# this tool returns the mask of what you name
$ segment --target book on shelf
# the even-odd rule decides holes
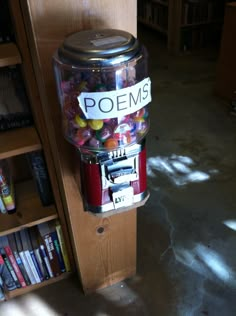
[[[1,43],[5,43],[11,41],[13,41],[15,37],[14,34],[13,27],[12,29],[11,17],[8,2],[3,0],[1,1],[0,2],[1,9],[0,12],[0,41]]]
[[[4,203],[0,194],[0,213],[5,214],[7,213],[7,211]]]
[[[30,269],[31,270],[35,281],[33,284],[36,283],[41,283],[41,280],[38,273],[32,257],[33,257],[31,252],[30,251],[31,248],[28,235],[26,234],[26,230],[24,229],[20,231],[20,236],[24,253],[24,254],[29,265]]]
[[[4,284],[2,279],[0,275],[0,302],[5,300],[5,296],[4,287],[3,289]],[[1,266],[1,262],[0,264]]]
[[[63,256],[57,231],[56,227],[56,223],[55,221],[52,221],[47,223],[48,227],[49,225],[50,234],[51,238],[52,237],[53,242],[56,252],[60,268],[61,272],[66,272],[66,269]]]
[[[36,280],[33,273],[24,250],[23,247],[21,239],[20,232],[16,232],[14,233],[16,242],[17,250],[25,268],[29,277],[31,285],[36,284]]]
[[[3,257],[0,252],[0,272],[1,282],[1,286],[3,290],[11,291],[17,288],[16,283],[15,283],[13,278],[7,266]]]
[[[0,237],[0,301],[5,299],[5,290],[10,291],[21,287],[23,288],[32,284],[40,283],[43,281],[56,276],[71,269],[60,223],[57,221],[52,221],[50,222],[44,223],[28,228]]]
[[[30,285],[31,284],[30,279],[26,270],[26,268],[19,254],[17,249],[16,238],[14,233],[12,233],[7,235],[9,245],[12,251],[15,258],[17,264],[22,274],[25,281],[26,285]]]
[[[56,252],[59,264],[61,272],[66,272],[65,264],[64,261],[60,245],[58,237],[57,232],[58,231],[54,230],[50,232],[50,235],[53,241],[53,242]]]
[[[5,251],[3,247],[0,247],[0,254],[2,257],[8,270],[10,273],[15,284],[17,288],[20,288],[21,287],[20,283],[17,278],[16,274]]]
[[[62,232],[62,228],[59,222],[57,221],[55,225],[56,230],[60,246],[64,262],[66,271],[68,272],[71,271],[71,268],[69,260],[68,254],[65,243],[64,237]]]
[[[63,272],[65,272],[61,270],[60,262],[60,258],[59,260],[58,255],[56,247],[51,234],[51,230],[49,224],[50,223],[43,223],[38,225],[38,229],[41,236],[44,242],[46,249],[48,253],[49,260],[54,276],[58,276],[59,275]]]
[[[33,250],[37,261],[39,266],[39,270],[41,271],[42,279],[45,280],[46,280],[53,276],[48,270],[48,265],[46,261],[45,262],[45,258],[44,254],[42,257],[42,253],[40,250],[40,238],[38,230],[36,226],[29,228],[29,234]]]
[[[26,287],[26,282],[24,278],[18,265],[12,250],[9,243],[8,238],[7,236],[1,236],[0,239],[0,243],[2,247],[3,247],[8,258],[16,275],[17,279],[20,284],[21,287]]]
[[[48,254],[44,244],[42,243],[41,243],[39,248],[41,257],[42,257],[42,259],[45,264],[46,269],[50,278],[54,277],[54,276],[51,265],[50,263]]]
[[[184,25],[188,25],[200,23],[208,23],[215,22],[219,21],[223,19],[224,11],[224,1],[222,0],[221,1],[209,0],[204,1],[200,0],[187,0],[183,2],[182,9],[182,24]]]
[[[137,6],[138,16],[139,21],[146,23],[150,25],[150,24],[164,30],[167,30],[168,26],[168,2],[159,0],[155,1],[146,1],[138,0]]]
[[[44,156],[42,152],[43,151],[37,151],[29,153],[27,155],[32,172],[34,178],[36,183],[37,189],[39,193],[39,196],[43,205],[43,206],[47,206],[53,204],[54,200],[53,195],[51,184],[47,168]]]
[[[32,115],[29,109],[28,99],[27,99],[24,85],[22,76],[20,70],[18,66],[12,66],[10,67],[2,67],[0,70],[0,131],[4,131],[17,128],[33,125]]]
[[[33,262],[33,264],[36,270],[39,280],[38,284],[44,280],[43,272],[41,270],[40,265],[36,257],[32,244],[30,236],[29,229],[27,228],[23,230],[27,241],[28,247],[29,252]]]

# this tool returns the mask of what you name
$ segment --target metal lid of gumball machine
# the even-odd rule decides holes
[[[75,65],[98,66],[106,66],[110,65],[113,66],[121,62],[129,60],[139,53],[141,49],[141,47],[137,39],[129,33],[121,30],[107,29],[100,30],[89,30],[72,34],[65,39],[62,45],[58,50],[58,56],[62,62]]]

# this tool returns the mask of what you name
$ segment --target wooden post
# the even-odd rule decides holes
[[[223,28],[222,29],[222,33],[221,44],[217,66],[216,78],[215,91],[216,95],[224,99],[230,103],[231,102],[236,100],[236,46],[235,37],[236,39],[236,2],[226,4]]]
[[[169,13],[168,18],[168,52],[172,55],[177,55],[180,53],[181,33],[181,26],[182,4],[183,0],[169,0],[169,5],[168,9]]]
[[[52,56],[67,35],[83,29],[100,28],[113,28],[122,29],[136,35],[136,25],[137,7],[136,0],[121,0],[117,1],[103,0],[90,0],[84,1],[68,0],[46,1],[22,0],[21,4],[32,56],[34,61],[34,71],[35,71],[51,146],[57,170],[57,174],[71,237],[74,255],[83,288],[85,293],[110,285],[135,274],[136,270],[136,209],[105,218],[98,218],[84,211],[80,192],[75,178],[74,161],[74,148],[65,141],[62,135],[59,103],[57,99],[55,83],[52,67]]]

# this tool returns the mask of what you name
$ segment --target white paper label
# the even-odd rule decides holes
[[[101,39],[91,40],[91,43],[95,46],[99,47],[100,46],[111,44],[123,42],[125,42],[127,39],[121,36],[111,36],[113,37],[99,38]]]
[[[133,188],[131,187],[129,187],[117,192],[113,192],[112,197],[115,210],[116,209],[122,207],[124,207],[129,206],[133,204],[133,195],[134,197]]]
[[[150,78],[146,78],[138,83],[130,87],[124,88],[123,89],[104,92],[85,92],[81,93],[78,97],[78,101],[81,108],[87,120],[88,119],[107,119],[119,117],[128,115],[135,112],[139,110],[151,102],[151,82]]]

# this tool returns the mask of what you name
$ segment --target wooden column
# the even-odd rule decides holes
[[[62,135],[59,103],[57,99],[55,83],[52,67],[52,56],[67,35],[83,29],[100,28],[113,28],[122,29],[136,35],[136,0],[121,0],[117,1],[103,0],[86,0],[82,1],[68,0],[47,1],[21,0],[22,11],[24,16],[31,53],[34,61],[34,69],[38,84],[51,146],[57,170],[57,174],[69,228],[69,232],[73,245],[74,255],[83,288],[86,294],[98,288],[105,287],[135,274],[136,270],[136,209],[105,218],[98,218],[84,211],[80,192],[75,178],[74,161],[74,148],[65,141]]]
[[[224,19],[224,23],[222,31],[221,45],[220,50],[217,66],[215,92],[218,96],[230,102],[236,100],[236,40],[236,2],[227,3],[226,7]]]
[[[178,55],[180,52],[181,32],[181,25],[182,5],[183,0],[169,0],[169,5],[168,9],[169,13],[168,18],[168,52],[172,55]]]

